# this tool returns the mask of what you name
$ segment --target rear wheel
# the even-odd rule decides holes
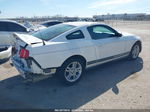
[[[58,73],[60,80],[64,82],[64,83],[68,85],[72,85],[77,82],[79,81],[85,70],[85,65],[83,61],[79,59],[72,58],[72,59],[67,60],[58,71]]]
[[[131,50],[129,58],[133,60],[137,59],[139,55],[140,51],[140,46],[137,42],[132,48],[132,50]]]

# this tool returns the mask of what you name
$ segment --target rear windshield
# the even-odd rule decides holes
[[[74,28],[76,26],[64,24],[57,24],[59,25],[55,25],[48,28],[44,29],[32,34],[34,36],[41,39],[46,41],[51,39],[65,32]]]

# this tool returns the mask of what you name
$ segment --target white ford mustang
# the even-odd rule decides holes
[[[14,36],[16,39],[16,49],[12,59],[14,65],[24,78],[28,78],[30,76],[45,76],[54,74],[57,72],[60,79],[64,82],[68,84],[73,84],[79,80],[84,72],[86,68],[99,64],[105,63],[110,61],[127,57],[131,59],[137,59],[142,48],[141,41],[139,37],[131,34],[125,33],[120,33],[108,26],[103,24],[92,22],[71,22],[69,23],[65,23],[59,24],[37,32],[32,35],[23,34],[19,34],[15,33]]]

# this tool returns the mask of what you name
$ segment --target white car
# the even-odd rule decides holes
[[[50,27],[54,25],[56,25],[62,23],[62,22],[55,20],[49,20],[51,21],[47,21],[37,25],[30,27],[34,32],[33,33],[38,31],[41,30],[46,29],[44,28]]]
[[[0,46],[0,62],[2,60],[9,59],[11,55],[12,50],[12,46]]]
[[[68,23],[64,23],[53,26],[41,31],[37,32],[33,35],[17,34],[13,34],[16,39],[16,52],[12,59],[14,65],[24,78],[27,78],[32,75],[33,76],[37,75],[40,76],[44,76],[51,75],[57,72],[60,79],[64,82],[68,84],[73,84],[79,80],[84,72],[85,69],[96,65],[127,57],[131,59],[137,59],[142,48],[141,41],[139,37],[131,34],[125,33],[120,34],[112,28],[106,25],[98,23],[92,22],[72,22]]]
[[[24,26],[23,25],[11,20],[0,20],[0,46],[5,46],[6,44],[6,46],[10,45],[14,45],[14,41],[15,41],[13,37],[13,33],[15,32],[20,33],[28,33],[29,31],[29,29]]]

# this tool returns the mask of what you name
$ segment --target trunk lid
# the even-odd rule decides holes
[[[21,49],[26,49],[30,51],[32,49],[30,49],[33,44],[40,44],[44,43],[43,40],[42,40],[31,35],[26,34],[22,34],[14,33],[13,36],[15,39],[15,45],[12,50],[12,52],[13,50],[12,55],[15,56],[19,57],[21,55],[19,54]]]
[[[26,34],[22,34],[14,33],[13,35],[16,40],[16,43],[22,46],[23,47],[25,47],[27,45],[31,45],[41,43],[44,41],[40,39],[31,35]]]

